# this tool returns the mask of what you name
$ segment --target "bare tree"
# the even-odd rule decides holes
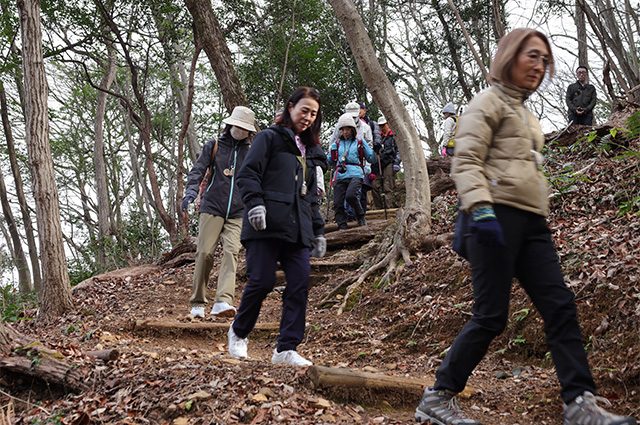
[[[13,257],[13,261],[18,271],[19,285],[20,292],[24,294],[33,290],[33,287],[26,257],[23,250],[21,240],[8,198],[3,174],[0,168],[0,202],[2,206],[3,214],[9,230],[10,237],[7,241],[7,245],[12,244],[13,246],[11,253]]]
[[[23,48],[23,67],[25,92],[26,138],[30,168],[33,180],[33,188],[39,233],[40,248],[42,257],[43,283],[39,315],[44,320],[58,316],[73,308],[69,278],[67,269],[61,228],[58,196],[55,179],[52,156],[49,144],[49,127],[47,101],[48,88],[44,66],[42,47],[42,35],[40,27],[40,2],[36,0],[17,0]]]
[[[98,266],[100,272],[107,270],[107,256],[106,249],[111,240],[110,233],[110,214],[111,210],[107,185],[107,176],[105,164],[104,150],[103,129],[104,118],[107,100],[107,92],[114,80],[117,68],[115,49],[109,43],[107,46],[108,55],[108,59],[105,72],[100,84],[101,89],[97,94],[97,100],[96,113],[94,119],[94,161],[96,180],[98,223],[98,238],[99,242],[98,251]]]
[[[431,226],[430,209],[430,191],[427,167],[418,133],[409,114],[395,89],[384,72],[377,59],[373,47],[363,23],[352,0],[329,0],[345,32],[363,79],[378,106],[394,130],[405,169],[406,204],[398,219],[398,229],[394,238],[394,242],[389,251],[384,250],[382,259],[363,273],[348,289],[345,298],[345,303],[352,291],[363,282],[366,276],[383,267],[388,266],[387,275],[395,269],[397,261],[401,258],[410,263],[410,253],[432,244],[434,239],[429,236]],[[338,310],[341,312],[346,303]]]
[[[219,22],[214,13],[209,0],[185,0],[185,4],[193,18],[196,36],[200,41],[213,69],[222,93],[223,99],[227,112],[231,112],[235,106],[243,105],[248,107],[248,102],[232,62],[231,53],[228,47],[222,31]]]

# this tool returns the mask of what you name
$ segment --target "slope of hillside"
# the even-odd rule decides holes
[[[226,328],[216,329],[214,323],[229,325],[229,320],[208,318],[192,322],[187,315],[193,263],[176,268],[152,267],[122,271],[95,279],[91,285],[73,292],[77,311],[46,325],[24,319],[13,328],[57,350],[84,375],[90,390],[77,394],[67,394],[65,389],[5,372],[1,379],[0,406],[14,406],[14,423],[109,424],[187,424],[272,423],[301,424],[339,423],[410,424],[420,395],[411,390],[379,391],[368,388],[314,387],[304,369],[270,365],[276,331],[262,330],[250,335],[249,361],[235,361],[226,354]],[[640,417],[640,281],[640,240],[638,139],[623,147],[599,147],[586,139],[566,147],[550,145],[546,165],[553,191],[550,222],[567,281],[576,294],[586,347],[601,395],[611,400],[614,411]],[[417,255],[411,263],[402,265],[391,283],[384,283],[372,275],[348,303],[350,309],[341,315],[336,314],[341,295],[326,296],[353,270],[346,265],[369,259],[377,246],[375,240],[359,249],[335,251],[324,261],[341,266],[314,266],[314,282],[310,292],[307,337],[298,350],[318,365],[430,381],[448,346],[470,315],[472,298],[468,265],[447,246]],[[562,407],[557,380],[545,345],[541,319],[516,283],[512,295],[512,312],[507,330],[492,344],[489,353],[470,379],[469,394],[460,400],[469,415],[486,424],[561,424]],[[456,199],[454,190],[433,199],[433,234],[452,233]],[[259,322],[267,324],[279,321],[281,295],[275,290],[266,300]],[[86,356],[87,351],[117,349],[120,357],[107,363]],[[170,325],[164,329],[141,328],[141,320],[156,320]],[[208,323],[209,329],[179,327],[175,324]],[[247,278],[240,275],[236,294],[238,300]],[[26,311],[26,317],[34,317],[36,311]]]

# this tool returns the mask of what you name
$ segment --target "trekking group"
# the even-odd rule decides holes
[[[304,336],[310,276],[310,257],[321,257],[326,253],[325,222],[318,205],[324,193],[324,172],[330,170],[327,194],[333,194],[334,217],[340,231],[347,228],[350,217],[360,226],[366,225],[367,195],[371,191],[371,203],[377,209],[398,207],[400,202],[394,183],[401,164],[398,148],[385,116],[370,120],[364,103],[348,102],[330,138],[328,154],[321,148],[322,101],[317,89],[300,86],[289,98],[272,126],[257,133],[252,110],[238,105],[224,121],[226,127],[218,138],[207,142],[189,175],[181,209],[185,212],[191,202],[199,201],[199,228],[190,315],[203,318],[207,304],[206,289],[218,240],[223,241],[223,253],[211,315],[233,318],[228,333],[228,352],[235,358],[248,358],[248,338],[255,326],[264,300],[274,287],[279,264],[288,281],[282,295],[282,316],[272,362],[307,367],[313,363],[296,351]],[[442,155],[452,157],[451,173],[461,202],[453,248],[470,262],[474,300],[471,318],[459,333],[438,369],[433,387],[427,387],[415,411],[415,420],[438,425],[481,424],[465,415],[455,398],[487,352],[490,342],[506,328],[512,279],[516,277],[543,318],[546,337],[559,380],[564,408],[564,424],[635,425],[635,419],[612,414],[600,407],[582,339],[573,292],[566,286],[548,224],[548,195],[540,151],[545,143],[539,122],[525,106],[526,99],[554,74],[554,59],[548,38],[537,30],[521,28],[512,31],[501,39],[489,75],[490,87],[475,96],[462,115],[451,102],[444,106],[443,130],[439,148]],[[566,98],[571,124],[592,125],[595,90],[586,81],[586,67],[577,68],[578,81],[569,87]],[[246,247],[247,281],[237,311],[234,305],[235,280],[240,245]]]

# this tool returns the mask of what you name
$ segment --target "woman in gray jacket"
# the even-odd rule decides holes
[[[565,284],[546,218],[548,211],[547,185],[542,170],[541,150],[545,142],[538,122],[523,103],[539,86],[545,77],[550,78],[554,73],[553,57],[547,36],[535,30],[521,28],[513,31],[501,39],[489,76],[492,86],[475,97],[460,121],[452,170],[463,212],[471,216],[465,238],[466,257],[470,262],[474,295],[473,316],[458,335],[437,372],[435,386],[427,388],[415,413],[415,419],[441,425],[480,424],[465,415],[456,403],[455,394],[463,390],[469,376],[485,355],[492,340],[504,330],[507,324],[512,278],[516,277],[543,318],[547,343],[555,364],[564,403],[564,424],[587,424],[610,425],[637,424],[634,419],[610,414],[596,404],[595,387],[583,345],[573,293]]]

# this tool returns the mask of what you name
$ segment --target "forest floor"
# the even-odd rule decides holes
[[[233,423],[334,424],[396,424],[413,422],[413,412],[420,400],[419,391],[314,386],[306,369],[270,364],[278,331],[254,331],[249,338],[249,361],[234,360],[227,354],[227,327],[206,330],[172,327],[163,330],[141,329],[137,320],[154,320],[171,323],[230,323],[230,319],[188,318],[193,263],[176,268],[148,267],[121,270],[95,279],[92,285],[73,291],[76,311],[47,324],[25,319],[13,325],[14,329],[59,351],[82,373],[91,389],[76,395],[41,381],[5,375],[0,379],[0,406],[13,405],[15,424],[229,424]],[[550,146],[546,165],[553,193],[550,222],[568,285],[575,291],[586,348],[600,394],[611,402],[610,411],[640,417],[640,240],[638,139],[628,147],[609,150],[583,142],[566,147]],[[344,265],[369,261],[382,235],[365,246],[331,252],[319,264],[333,261],[341,267],[314,265],[305,339],[297,351],[318,365],[432,382],[443,355],[470,315],[472,296],[468,265],[447,246],[416,255],[410,263],[402,265],[390,283],[379,283],[379,275],[368,278],[340,316],[337,311],[342,295],[327,300],[325,296],[356,270]],[[511,314],[507,330],[491,344],[488,354],[468,381],[469,389],[459,401],[469,416],[485,424],[562,424],[562,406],[557,379],[544,339],[541,319],[517,283],[513,284]],[[433,234],[452,233],[456,200],[455,190],[432,200]],[[281,310],[281,294],[274,290],[264,303],[258,323],[278,323]],[[85,356],[86,351],[117,349],[120,357],[107,363]],[[241,261],[236,294],[237,306],[246,280]],[[213,268],[209,293],[212,300],[218,269]],[[36,311],[26,311],[24,319],[35,318]]]

